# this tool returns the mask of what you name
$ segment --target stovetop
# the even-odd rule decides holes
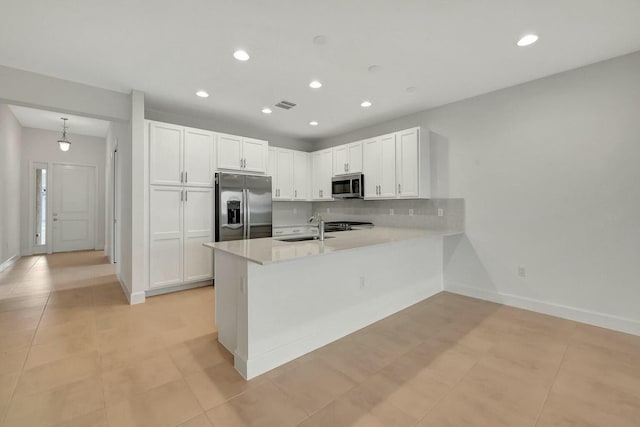
[[[348,221],[326,221],[325,224],[325,231],[346,231],[354,229],[368,228],[372,228],[374,225],[370,222]]]

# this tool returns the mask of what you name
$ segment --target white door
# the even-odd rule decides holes
[[[183,134],[183,127],[163,123],[149,122],[149,148],[150,158],[149,162],[150,178],[150,184],[161,185],[181,185],[183,168],[182,154]]]
[[[213,278],[213,252],[210,248],[204,247],[203,243],[214,241],[213,230],[213,217],[214,207],[213,188],[184,188],[184,211],[184,282],[191,282],[207,280]]]
[[[348,145],[348,165],[347,169],[349,173],[362,173],[363,149],[363,142],[356,142]]]
[[[96,202],[96,168],[92,166],[54,164],[52,180],[53,187],[52,202],[52,252],[60,252],[93,249],[95,248]]]
[[[217,163],[218,169],[242,170],[242,138],[237,136],[223,134],[219,134],[217,144]]]
[[[349,153],[348,145],[342,145],[333,148],[333,171],[335,171],[335,175],[343,175],[348,173]]]
[[[258,172],[265,173],[267,168],[268,146],[267,141],[260,140],[249,138],[243,138],[242,149],[242,156],[244,160],[244,165],[243,170],[254,172]]]
[[[363,141],[363,170],[365,185],[365,198],[375,198],[379,197],[378,192],[380,160],[380,145],[377,139]]]
[[[396,198],[396,134],[391,134],[380,137],[380,154],[381,160],[379,172],[380,197],[389,198]]]
[[[293,176],[294,200],[305,200],[309,198],[310,171],[309,164],[309,154],[304,152],[294,151],[293,158]]]
[[[279,199],[288,200],[293,199],[293,186],[292,182],[293,176],[293,152],[289,150],[277,150],[277,176],[278,182],[277,187]]]
[[[398,178],[397,189],[399,197],[418,197],[419,191],[419,164],[418,129],[411,129],[409,130],[397,133],[396,152],[396,160],[398,171],[397,170]]]
[[[150,287],[153,288],[178,284],[182,283],[183,271],[183,235],[182,200],[184,196],[183,189],[179,187],[170,187],[152,186],[150,192]]]
[[[214,166],[213,162],[214,156],[214,133],[195,129],[186,128],[184,136],[184,184],[191,186],[212,186],[213,182]]]

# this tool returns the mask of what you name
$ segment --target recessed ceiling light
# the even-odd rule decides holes
[[[311,121],[310,120],[309,125],[313,126],[317,126],[320,124],[316,121]]]
[[[316,80],[310,82],[309,86],[314,89],[317,89],[322,87],[322,83]]]
[[[262,113],[267,114],[271,114],[272,112],[272,110],[270,108],[266,107],[262,109]]]
[[[528,46],[534,43],[538,40],[538,36],[535,34],[527,34],[522,37],[518,40],[517,45],[521,47]]]
[[[417,91],[417,87],[411,86],[405,89],[407,93],[412,93]]]
[[[233,55],[235,59],[239,60],[240,61],[246,61],[250,59],[250,57],[248,53],[246,51],[242,50],[236,50]]]
[[[372,103],[370,101],[366,100],[364,101],[360,104],[362,108],[367,108],[372,106]]]
[[[198,90],[196,93],[197,96],[202,98],[206,98],[209,97],[209,93],[203,90]]]

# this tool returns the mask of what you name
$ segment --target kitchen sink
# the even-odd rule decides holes
[[[280,238],[276,240],[287,242],[296,242],[307,241],[318,240],[318,236],[307,236],[303,237],[298,237]],[[326,239],[334,238],[334,236],[325,236],[325,240]]]

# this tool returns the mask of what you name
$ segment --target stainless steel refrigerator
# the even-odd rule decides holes
[[[221,173],[216,173],[215,179],[216,199],[215,206],[216,216],[215,241],[224,241],[272,237],[272,196],[271,177],[263,176]]]

